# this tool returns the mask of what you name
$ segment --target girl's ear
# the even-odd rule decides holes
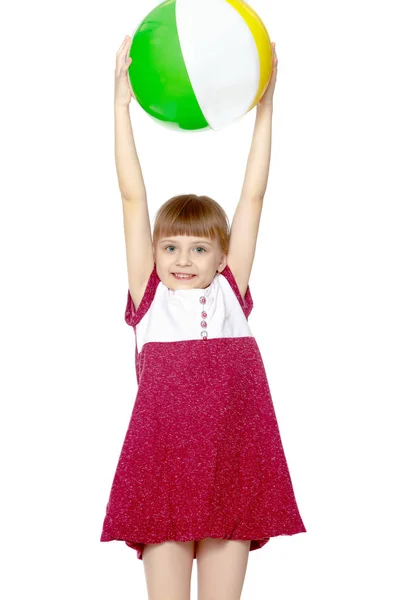
[[[227,263],[227,255],[225,254],[223,254],[220,264],[219,264],[217,272],[222,272],[224,269]]]

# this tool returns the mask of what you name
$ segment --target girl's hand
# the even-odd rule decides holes
[[[272,106],[273,101],[273,97],[277,75],[277,71],[278,61],[275,49],[275,42],[272,43],[273,49],[273,69],[271,77],[267,88],[263,96],[257,105],[257,111],[262,108],[266,106]]]
[[[132,60],[128,55],[131,43],[131,38],[127,35],[117,53],[116,59],[115,80],[115,89],[114,104],[120,106],[128,106],[133,96],[133,93],[127,72],[128,68],[132,61]]]

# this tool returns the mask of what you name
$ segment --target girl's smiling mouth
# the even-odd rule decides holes
[[[196,276],[192,274],[178,273],[172,273],[172,274],[176,279],[183,280],[188,280]]]

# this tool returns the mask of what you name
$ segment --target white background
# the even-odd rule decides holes
[[[255,304],[249,323],[262,352],[298,505],[308,533],[271,539],[265,547],[250,553],[242,598],[330,600],[368,598],[399,599],[400,587],[395,571],[399,563],[398,421],[399,385],[399,140],[398,27],[394,1],[253,0],[251,4],[262,18],[276,47],[279,63],[274,103],[272,156],[256,254],[250,284]],[[114,161],[113,106],[115,55],[123,40],[155,5],[154,1],[19,2],[3,7],[0,27],[1,63],[1,313],[1,527],[3,599],[147,599],[142,561],[123,542],[99,542],[111,484],[136,394],[133,330],[123,321],[128,287],[121,203]],[[255,110],[222,131],[184,134],[159,126],[132,100],[130,109],[136,143],[145,180],[152,222],[159,205],[177,193],[207,194],[220,202],[231,220],[241,189],[253,129]],[[196,598],[196,560],[192,580],[192,598]]]

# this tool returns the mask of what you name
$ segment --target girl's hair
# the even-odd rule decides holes
[[[228,254],[230,230],[228,218],[224,210],[216,201],[205,195],[199,196],[195,194],[186,194],[172,197],[163,204],[157,212],[154,225],[153,238],[154,249],[159,241],[162,237],[178,235],[187,235],[199,237],[205,237],[218,240],[220,246],[223,253]]]

